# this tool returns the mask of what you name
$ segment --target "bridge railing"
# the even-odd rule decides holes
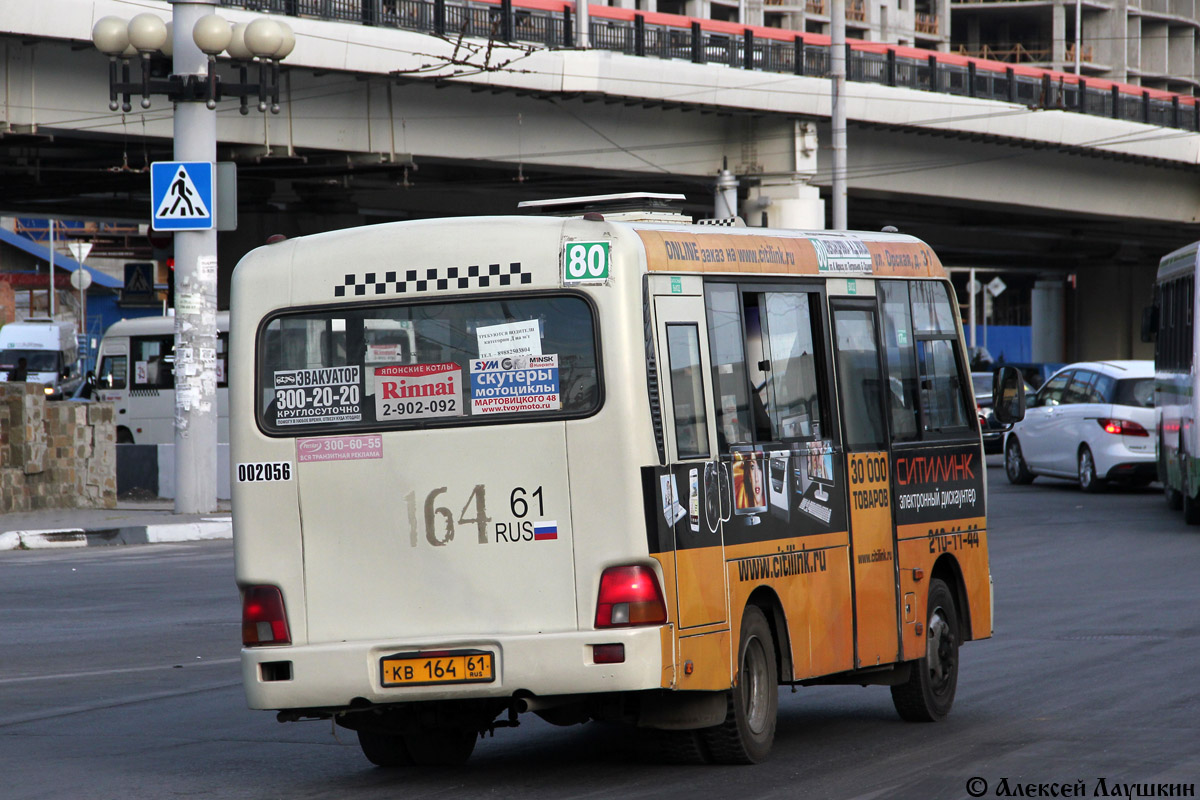
[[[455,38],[462,36],[556,48],[584,46],[639,56],[724,65],[734,68],[817,77],[829,77],[829,37],[786,30],[603,6],[589,6],[589,34],[584,44],[575,25],[575,3],[564,0],[220,0],[222,6],[418,31]],[[1194,97],[1006,62],[872,42],[847,42],[847,80],[1024,104],[1032,108],[1056,109],[1200,132],[1200,102]]]

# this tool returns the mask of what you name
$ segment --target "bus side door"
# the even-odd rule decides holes
[[[888,431],[885,416],[887,385],[880,358],[877,311],[873,300],[841,300],[831,300],[838,384],[849,491],[851,575],[855,626],[855,668],[863,668],[899,661],[898,577],[889,472]]]
[[[712,396],[709,349],[702,279],[698,277],[651,276],[651,291],[654,307],[660,384],[663,400],[663,424],[670,474],[662,477],[663,514],[674,531],[678,620],[680,629],[723,623],[727,618],[727,594],[725,560],[720,523],[709,506],[706,487],[713,483],[716,466],[713,453],[715,426],[709,400]]]

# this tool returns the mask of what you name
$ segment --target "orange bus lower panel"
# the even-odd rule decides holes
[[[897,619],[896,570],[893,536],[892,502],[889,497],[888,457],[886,452],[849,453],[847,469],[851,493],[850,512],[855,603],[856,637],[856,668],[872,667],[895,662],[899,657],[900,649]]]
[[[675,552],[678,617],[679,628],[684,629],[724,622],[726,618],[726,603],[727,599],[722,548],[718,546],[679,550]]]
[[[680,636],[678,642],[679,656],[676,688],[683,690],[722,691],[729,689],[732,684],[731,661],[731,636],[728,630],[700,635]]]
[[[814,537],[773,542],[772,552],[763,553],[761,545],[727,548],[727,555],[738,556],[729,560],[730,612],[731,645],[736,653],[743,609],[753,592],[762,585],[771,589],[778,598],[784,614],[793,667],[792,681],[853,669],[853,631],[848,549],[845,532],[834,536],[818,538],[831,543],[840,541],[840,545],[813,550]]]
[[[957,564],[965,586],[971,639],[989,638],[992,633],[990,582],[986,530],[972,530],[901,540],[898,547],[902,601],[905,605],[902,628],[902,657],[907,661],[925,656],[924,627],[928,612],[927,601],[934,568],[940,558],[950,558]],[[921,633],[917,632],[916,623],[921,623]],[[960,612],[960,625],[964,624]]]

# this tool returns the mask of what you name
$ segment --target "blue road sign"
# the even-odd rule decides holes
[[[158,231],[207,230],[214,228],[214,168],[211,162],[153,162],[151,166],[151,195],[152,229]]]
[[[121,304],[128,305],[155,304],[157,299],[154,286],[154,273],[155,265],[150,262],[129,262],[124,265],[125,282],[121,295]]]

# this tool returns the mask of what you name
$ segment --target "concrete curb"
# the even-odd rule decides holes
[[[147,544],[226,539],[232,539],[232,524],[230,519],[212,519],[195,522],[140,525],[86,530],[79,528],[14,531],[0,532],[0,550],[27,549],[52,549],[74,547]]]

